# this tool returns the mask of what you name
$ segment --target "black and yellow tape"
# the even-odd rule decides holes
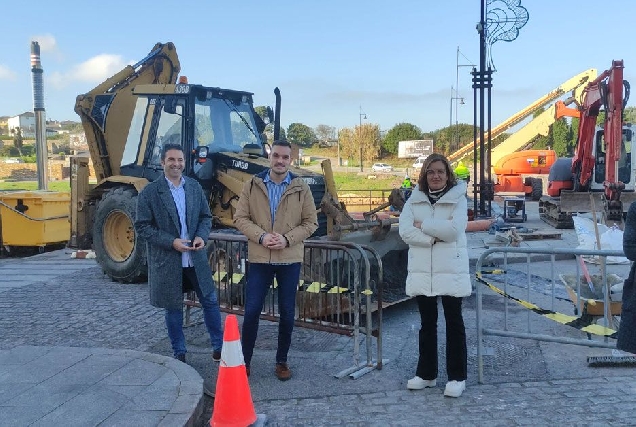
[[[351,292],[350,288],[335,286],[337,285],[329,285],[325,283],[321,283],[316,281],[312,282],[301,280],[299,284],[299,290],[311,293],[345,294]],[[217,272],[214,276],[215,280],[219,283],[231,282],[229,284],[243,284],[245,279],[245,274],[235,273],[230,276],[224,272]],[[367,289],[360,292],[364,295],[372,295],[373,291]],[[278,285],[275,277],[273,283],[273,288],[277,288]]]
[[[587,320],[583,318],[564,314],[549,310],[543,309],[532,303],[515,297],[505,292],[501,289],[486,281],[479,272],[476,275],[476,280],[489,288],[495,292],[544,317],[557,322],[577,329],[590,334],[605,337],[614,337],[617,331],[610,328],[595,324],[590,324],[591,319]]]

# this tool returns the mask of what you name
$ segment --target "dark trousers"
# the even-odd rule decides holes
[[[467,349],[465,328],[462,313],[462,297],[441,296],[446,324],[446,351],[447,373],[449,381],[462,381],[467,379]],[[437,297],[417,296],[416,298],[421,318],[421,328],[419,334],[419,358],[416,373],[418,377],[427,380],[437,379],[438,368],[437,327],[438,314]]]
[[[272,285],[274,277],[276,277],[279,315],[278,345],[276,356],[276,363],[286,363],[295,319],[295,300],[298,287],[301,263],[297,263],[281,265],[258,263],[250,263],[249,267],[245,293],[246,293],[245,311],[241,337],[243,354],[246,366],[250,366],[258,330],[260,316],[267,293]]]

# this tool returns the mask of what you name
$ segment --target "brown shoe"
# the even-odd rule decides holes
[[[286,381],[290,379],[292,375],[291,371],[288,366],[287,363],[278,363],[276,364],[275,373],[277,378],[281,381]]]

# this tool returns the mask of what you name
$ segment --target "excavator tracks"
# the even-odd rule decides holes
[[[553,198],[544,196],[539,202],[539,212],[541,220],[542,220],[556,229],[573,229],[574,225],[572,215],[561,211],[558,205],[558,202],[551,200]]]

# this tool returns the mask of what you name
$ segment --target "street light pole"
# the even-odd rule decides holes
[[[463,105],[465,103],[463,97],[459,97],[456,90],[451,85],[450,109],[449,138],[449,146],[451,153],[455,149],[459,149],[458,138],[458,120],[457,101]],[[455,101],[455,113],[456,125],[454,130],[456,135],[453,134],[453,101]],[[455,143],[457,147],[453,148],[453,143]],[[453,138],[454,135],[457,138]]]
[[[452,127],[452,99],[459,100],[462,105],[465,103],[464,98],[459,96],[459,67],[474,67],[475,65],[470,62],[460,51],[459,46],[457,46],[456,55],[456,82],[454,91],[455,95],[453,98],[453,89],[451,86],[451,120],[450,127]],[[455,106],[455,119],[454,138],[454,142],[459,149],[459,135],[458,112],[458,105],[456,101]],[[460,53],[469,63],[467,64],[460,64],[459,61]]]
[[[359,138],[360,160],[360,172],[363,172],[363,153],[362,134],[362,118],[367,119],[367,117],[365,113],[364,114],[360,105],[359,110],[359,125],[358,134]]]

